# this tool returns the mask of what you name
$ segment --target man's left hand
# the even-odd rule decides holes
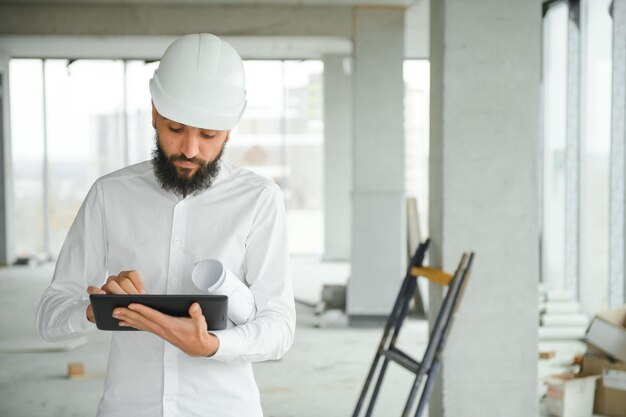
[[[120,326],[127,326],[153,333],[167,341],[189,355],[198,357],[214,355],[219,347],[219,339],[214,335],[208,332],[206,320],[202,314],[201,308],[198,303],[192,304],[189,309],[190,317],[173,317],[141,304],[133,303],[126,308],[121,307],[114,310],[113,317],[120,319]]]

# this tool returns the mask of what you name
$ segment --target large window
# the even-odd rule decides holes
[[[543,213],[542,278],[550,289],[565,290],[577,296],[585,313],[592,314],[609,307],[609,221],[611,133],[612,23],[610,12],[611,0],[583,0],[580,4],[580,16],[571,12],[571,7],[567,1],[552,3],[544,17],[543,60]],[[578,263],[577,276],[565,276],[568,263]],[[566,224],[568,211],[579,214]],[[576,254],[567,253],[566,247],[576,247]],[[577,189],[573,194],[568,187],[568,182]],[[571,179],[579,175],[580,183]],[[571,228],[577,228],[578,233],[571,233]],[[574,74],[580,72],[580,81]]]
[[[590,314],[608,308],[609,242],[609,176],[611,132],[611,85],[612,21],[609,11],[611,0],[582,1],[581,25],[582,31],[582,66],[581,145],[580,253],[580,299],[583,309]]]
[[[133,60],[81,60],[71,61],[63,59],[33,60],[14,59],[10,63],[12,132],[16,214],[16,256],[42,255],[55,257],[89,187],[98,177],[127,165],[149,159],[154,143],[148,83],[158,63]],[[323,127],[322,92],[322,65],[320,61],[246,61],[248,105],[243,121],[233,132],[225,154],[226,159],[273,179],[281,186],[286,200],[292,253],[323,253],[322,183]]]
[[[154,72],[158,66],[158,62],[147,63],[143,61],[126,61],[126,126],[128,149],[128,162],[132,164],[140,162],[150,158],[151,152],[154,146],[154,130],[151,123],[151,99],[148,86],[149,81],[152,77]]]
[[[13,165],[14,169],[17,225],[16,236],[16,256],[29,256],[40,254],[52,257],[59,252],[70,224],[90,186],[96,178],[123,166],[125,158],[123,123],[123,89],[124,65],[123,61],[81,60],[71,62],[63,59],[44,60],[11,60],[10,67]]]
[[[415,198],[418,217],[420,236],[422,240],[428,235],[428,215],[429,195],[428,191],[429,167],[429,120],[430,86],[430,63],[426,60],[406,60],[404,65],[405,101],[404,109],[405,113],[405,188],[408,198]]]
[[[12,139],[12,161],[15,196],[15,252],[17,257],[45,253],[44,235],[44,191],[43,184],[44,154],[43,77],[43,64],[41,60],[14,60],[10,62],[11,117]]]
[[[565,259],[565,162],[567,91],[567,40],[568,8],[565,2],[551,6],[544,19],[543,34],[543,106],[544,110],[543,123],[543,223],[542,244],[542,279],[553,289],[564,289]]]
[[[93,181],[98,177],[123,167],[125,157],[123,123],[123,61],[97,61],[81,60],[70,63],[65,60],[45,60],[45,80],[47,141],[49,217],[50,245],[49,250],[52,255],[59,252],[71,223]]]
[[[293,254],[321,254],[323,250],[323,112],[322,80],[323,64],[319,61],[247,61],[245,65],[248,102],[246,112],[242,121],[233,133],[233,138],[227,146],[226,158],[239,166],[245,167],[272,179],[280,185],[283,191],[287,208],[290,249]]]

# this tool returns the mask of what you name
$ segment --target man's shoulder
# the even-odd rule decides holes
[[[238,184],[257,189],[278,188],[277,184],[272,180],[261,175],[249,169],[238,167],[229,163],[224,163],[223,168],[228,171],[228,178]]]
[[[113,183],[121,181],[126,181],[133,178],[142,178],[149,177],[152,173],[152,166],[150,161],[145,161],[122,168],[105,175],[97,179],[96,182],[105,183]]]

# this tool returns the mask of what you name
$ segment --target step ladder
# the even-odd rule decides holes
[[[390,361],[394,362],[416,375],[401,417],[408,417],[424,377],[426,381],[415,413],[415,417],[421,416],[428,402],[441,365],[441,354],[455,314],[458,308],[467,282],[474,257],[474,253],[464,254],[454,275],[449,274],[437,269],[423,266],[425,255],[430,243],[429,239],[419,245],[409,264],[407,272],[392,310],[384,329],[383,335],[354,411],[353,417],[359,417],[372,382],[376,373],[380,359],[384,358],[364,416],[371,417],[382,384],[387,367]],[[395,345],[402,325],[408,313],[408,308],[416,289],[418,277],[424,277],[430,281],[448,288],[431,332],[427,347],[420,363]],[[389,338],[392,328],[394,333]]]

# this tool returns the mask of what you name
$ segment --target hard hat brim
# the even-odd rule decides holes
[[[232,130],[237,124],[242,116],[246,106],[246,102],[245,97],[233,110],[231,114],[219,113],[213,110],[205,110],[189,106],[166,93],[159,83],[156,75],[150,80],[149,87],[153,102],[156,109],[161,115],[171,120],[190,126],[204,129],[217,130]]]

